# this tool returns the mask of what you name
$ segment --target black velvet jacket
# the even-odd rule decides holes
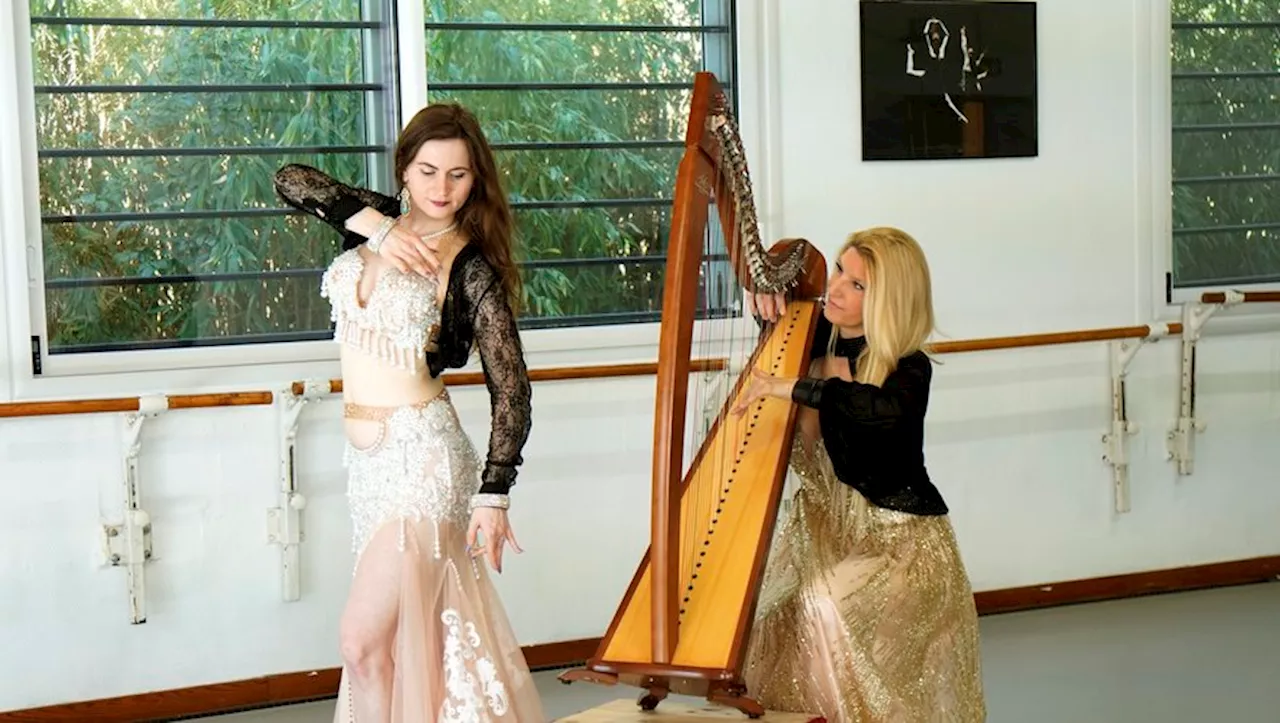
[[[919,515],[941,515],[949,512],[943,498],[931,481],[924,463],[924,421],[928,403],[932,371],[931,361],[922,351],[902,358],[880,387],[836,378],[824,379],[803,378],[796,383],[792,395],[794,401],[818,410],[822,438],[837,477],[844,483],[856,489],[873,504],[881,507]],[[834,355],[848,360],[852,374],[858,356],[867,343],[864,337],[837,340]],[[825,357],[832,327],[826,316],[820,316],[812,354],[813,358]]]
[[[478,348],[491,403],[492,426],[480,493],[505,494],[514,485],[518,466],[523,462],[521,454],[531,429],[531,388],[515,316],[508,303],[498,275],[474,243],[468,243],[459,251],[452,264],[438,331],[433,336],[425,358],[431,375],[436,378],[447,368],[464,367],[473,348]],[[342,235],[344,250],[358,246],[368,239],[345,228],[345,221],[367,206],[391,217],[399,216],[399,200],[370,190],[350,187],[311,167],[294,164],[280,168],[275,177],[275,189],[285,203],[322,219]]]

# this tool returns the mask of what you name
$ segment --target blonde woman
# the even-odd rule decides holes
[[[852,234],[840,251],[827,291],[810,376],[799,380],[755,375],[737,414],[762,397],[790,400],[802,406],[791,464],[800,481],[789,516],[780,529],[769,563],[748,655],[747,684],[753,696],[769,709],[820,713],[831,723],[985,721],[977,619],[972,592],[943,499],[926,470],[922,442],[933,367],[923,348],[934,326],[929,268],[921,248],[911,236],[894,228],[872,228]],[[776,319],[785,299],[765,296],[753,300],[765,320]]]

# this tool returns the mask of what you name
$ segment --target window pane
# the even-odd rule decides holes
[[[359,21],[363,15],[360,3],[343,0],[309,0],[305,2],[266,0],[251,2],[232,0],[31,0],[29,7],[33,20],[44,18],[110,18],[155,20],[160,19],[190,19],[224,21],[240,21],[253,19],[291,21]]]
[[[432,32],[432,49],[431,82],[473,81],[550,83],[559,82],[631,82],[691,84],[693,75],[702,69],[702,31],[647,31],[613,32],[594,30],[572,30],[554,26],[550,29],[450,29]],[[499,47],[504,51],[501,56],[491,51]],[[516,55],[519,62],[510,62],[510,55]]]
[[[614,25],[648,24],[653,25],[700,25],[702,21],[702,9],[704,5],[715,5],[701,0],[563,0],[559,2],[549,2],[525,0],[427,0],[426,7],[429,19],[439,22],[561,23]]]
[[[674,187],[675,171],[683,152],[682,146],[673,143],[664,147],[597,148],[579,149],[496,149],[496,155],[505,174],[506,189],[515,201],[636,198],[641,199],[666,199],[671,197]]]
[[[311,332],[309,337],[331,335],[328,306],[318,295],[319,269],[336,253],[333,230],[308,216],[290,215],[275,203],[254,202],[275,193],[270,187],[272,172],[284,163],[299,162],[320,167],[335,176],[363,181],[363,164],[348,156],[266,156],[243,158],[179,159],[210,164],[207,174],[252,165],[239,179],[195,179],[195,189],[209,189],[209,197],[193,199],[192,209],[218,208],[217,185],[238,183],[237,197],[246,199],[240,207],[212,213],[181,209],[175,212],[142,205],[147,210],[134,214],[120,201],[130,197],[123,187],[103,199],[75,199],[109,211],[76,211],[87,214],[70,223],[53,217],[44,224],[44,259],[48,332],[53,352],[97,350],[189,346],[255,341],[235,337],[277,333]],[[228,283],[200,279],[230,274],[251,277]],[[184,171],[161,168],[156,176],[166,178]],[[179,195],[160,192],[166,203]],[[122,184],[134,174],[116,174]],[[155,283],[171,277],[181,280],[176,283]],[[91,176],[84,186],[95,187]],[[111,220],[92,220],[98,214]]]
[[[648,206],[576,209],[527,209],[517,213],[518,230],[526,243],[528,261],[524,267],[529,305],[525,312],[536,318],[660,311],[666,240],[670,225],[670,203]],[[654,314],[653,318],[629,320],[658,320]]]
[[[432,100],[454,100],[474,110],[492,143],[515,142],[547,142],[670,140],[683,141],[691,91],[686,89],[672,90],[660,88],[620,87],[586,90],[559,90],[548,87],[517,88],[497,90],[463,90],[433,85]]]
[[[332,257],[337,236],[283,208],[272,187],[272,174],[283,164],[296,161],[318,166],[344,179],[381,186],[379,159],[386,157],[383,83],[371,73],[381,26],[366,19],[361,0],[321,0],[307,3],[155,0],[60,2],[31,4],[49,352],[221,344],[328,335],[330,327],[314,271]]]
[[[1234,283],[1280,281],[1280,150],[1280,75],[1275,62],[1280,55],[1280,16],[1273,4],[1233,0],[1174,0],[1172,45],[1173,281],[1175,286],[1228,285]]]
[[[457,100],[475,112],[495,146],[504,181],[515,206],[526,285],[524,326],[534,327],[655,321],[659,318],[674,178],[682,153],[693,80],[698,71],[711,70],[731,95],[733,91],[731,3],[682,0],[532,3],[525,0],[427,0],[428,82],[431,102]]]

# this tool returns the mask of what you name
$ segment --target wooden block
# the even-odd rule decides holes
[[[662,701],[654,711],[648,712],[641,710],[633,698],[615,701],[586,711],[558,719],[557,723],[722,723],[729,721],[772,723],[825,723],[825,718],[810,714],[796,713],[768,712],[761,718],[751,719],[738,710],[708,703],[693,706],[671,701]]]

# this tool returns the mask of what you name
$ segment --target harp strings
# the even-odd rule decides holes
[[[684,467],[687,476],[695,459],[704,473],[690,482],[683,499],[684,512],[681,525],[679,607],[683,608],[697,597],[703,568],[700,563],[711,545],[727,543],[725,528],[717,523],[727,501],[726,491],[737,457],[740,434],[732,432],[750,421],[725,414],[730,397],[756,346],[759,330],[745,308],[739,273],[747,270],[732,268],[727,251],[729,245],[743,242],[740,224],[725,228],[715,199],[733,199],[732,186],[724,174],[732,171],[721,168],[719,173],[711,174],[710,202],[698,280],[700,300],[691,351],[694,359],[724,360],[722,368],[693,373],[689,386],[689,408],[686,429]],[[707,441],[717,421],[723,428],[711,443]]]
[[[716,464],[721,452],[714,447],[703,449],[712,428],[718,381],[715,372],[696,371],[691,374],[687,417],[684,468],[687,477],[694,464]],[[681,610],[685,609],[697,591],[698,554],[703,542],[709,517],[710,491],[696,479],[691,479],[684,495],[684,510],[681,528],[680,586]],[[715,241],[719,240],[715,230],[718,226],[713,207],[708,209],[707,225],[699,240],[702,247],[698,272],[699,302],[695,314],[694,338],[690,348],[693,360],[712,358],[720,351],[721,340],[715,332],[711,316],[715,307],[714,290],[709,272]]]

